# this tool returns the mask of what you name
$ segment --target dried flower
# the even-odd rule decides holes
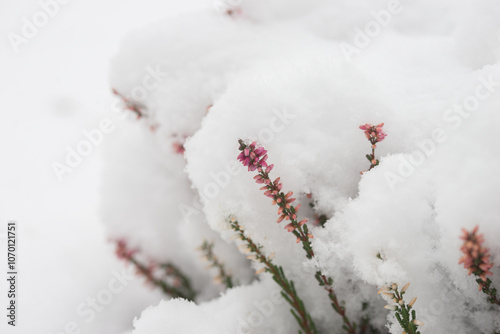
[[[410,285],[410,283],[407,283],[401,290],[401,292],[405,292],[408,288]]]
[[[386,286],[383,286],[382,288],[378,290],[377,294],[382,294],[380,293],[386,292],[390,290],[390,288]]]
[[[416,319],[416,312],[412,308],[417,298],[415,297],[406,305],[403,297],[406,291],[409,287],[411,283],[407,283],[399,292],[398,285],[394,283],[389,286],[382,287],[378,292],[378,293],[390,298],[395,304],[389,304],[383,307],[395,312],[395,316],[404,331],[403,333],[414,334],[421,334],[418,330],[418,326],[422,326],[424,324]]]
[[[258,275],[259,274],[263,273],[266,269],[266,267],[263,267],[259,269],[254,273]]]
[[[228,289],[233,287],[235,285],[232,275],[226,270],[225,265],[214,252],[214,243],[204,240],[202,244],[199,248],[203,253],[204,259],[210,264],[207,268],[216,268],[217,272],[216,281],[225,285]]]

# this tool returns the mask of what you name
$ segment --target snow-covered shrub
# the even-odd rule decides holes
[[[500,268],[492,264],[499,258],[500,179],[494,173],[499,163],[496,128],[500,121],[500,44],[492,42],[499,32],[493,1],[452,1],[387,2],[381,1],[259,1],[228,2],[221,11],[193,13],[149,26],[127,38],[111,66],[111,86],[137,118],[119,124],[116,138],[107,142],[107,161],[102,183],[102,210],[111,238],[124,241],[156,264],[169,263],[190,280],[195,300],[168,299],[146,310],[135,323],[134,334],[175,333],[292,333],[299,332],[348,333],[492,333],[500,331],[500,308],[491,301],[495,282],[500,282]],[[460,228],[472,229],[477,224],[484,233],[483,257],[468,256],[461,261],[470,268],[473,263],[491,277],[484,279],[477,269],[471,277],[460,264]],[[247,165],[268,155],[273,167],[261,163],[250,173],[237,160],[240,147],[240,161]],[[279,210],[261,192],[255,182],[262,186]],[[360,125],[370,141],[370,147],[359,130]],[[483,30],[469,29],[476,21]]]

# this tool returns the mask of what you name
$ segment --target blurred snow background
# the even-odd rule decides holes
[[[24,17],[30,17],[41,8],[36,0],[7,1],[0,0],[0,102],[2,119],[0,123],[0,234],[5,232],[7,220],[17,220],[19,227],[19,327],[6,326],[4,311],[1,312],[0,333],[62,333],[69,322],[74,322],[82,329],[82,333],[120,333],[132,326],[132,321],[146,306],[158,302],[161,295],[145,286],[141,280],[134,280],[90,321],[76,313],[78,306],[107,288],[115,270],[121,272],[123,265],[116,260],[98,216],[98,181],[101,168],[101,148],[97,147],[71,174],[65,175],[64,182],[60,183],[52,171],[51,162],[64,160],[67,145],[74,147],[83,137],[81,130],[97,128],[101,119],[112,116],[109,74],[110,59],[116,52],[121,39],[132,29],[147,25],[159,18],[174,17],[182,12],[212,6],[206,1],[134,0],[72,1],[60,6],[60,12],[25,45],[21,45],[18,54],[14,52],[7,37],[8,32],[20,33]],[[0,303],[4,309],[6,285],[2,274],[0,282]],[[5,256],[3,251],[1,265],[3,272]],[[5,240],[0,240],[3,250]]]

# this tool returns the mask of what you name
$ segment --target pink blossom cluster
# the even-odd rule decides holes
[[[477,234],[478,226],[477,226],[470,232],[462,228],[463,233],[461,237],[464,242],[461,249],[464,255],[460,258],[459,263],[463,263],[464,268],[468,269],[468,275],[474,274],[479,277],[485,284],[487,280],[486,275],[493,275],[489,270],[493,267],[493,263],[490,262],[490,258],[489,249],[482,246],[484,239],[483,234]],[[484,284],[480,284],[479,289],[481,291]]]
[[[130,261],[137,252],[137,250],[131,249],[129,249],[125,240],[121,239],[116,242],[116,248],[115,253],[118,258],[123,260]]]
[[[267,152],[263,147],[256,147],[256,142],[254,142],[249,145],[244,144],[242,140],[239,140],[240,144],[240,151],[243,151],[238,155],[237,159],[242,162],[244,166],[248,166],[248,171],[254,171],[258,168],[268,167],[266,161],[268,157]]]
[[[360,126],[359,128],[364,131],[366,138],[370,141],[372,150],[371,154],[367,154],[366,157],[371,163],[369,170],[375,167],[379,164],[379,160],[375,156],[376,143],[383,141],[387,135],[383,130],[384,123],[381,123],[375,126],[370,124],[365,124]],[[361,174],[365,173],[367,171],[363,171]]]
[[[382,128],[383,128],[384,124],[385,123],[381,123],[375,126],[370,124],[365,124],[360,126],[359,128],[364,131],[366,138],[370,140],[374,146],[376,144],[375,143],[383,141],[387,135]]]

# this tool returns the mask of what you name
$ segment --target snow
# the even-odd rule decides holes
[[[274,260],[294,282],[320,332],[341,333],[342,319],[333,312],[326,294],[313,277],[318,268],[333,278],[336,295],[345,302],[348,316],[359,323],[364,302],[368,305],[366,312],[375,326],[395,334],[402,331],[393,314],[382,307],[388,302],[375,292],[384,285],[412,283],[404,299],[419,297],[414,307],[423,333],[491,333],[500,330],[498,307],[488,304],[475,281],[459,263],[461,229],[479,225],[495,263],[499,258],[500,180],[494,175],[498,164],[496,125],[500,123],[500,23],[497,18],[500,8],[494,1],[368,1],[364,0],[266,1],[221,0],[200,2],[201,10],[176,9],[184,14],[159,20],[168,13],[130,1],[123,11],[131,14],[141,8],[139,20],[124,20],[109,3],[103,7],[118,26],[103,21],[90,32],[82,33],[86,45],[102,48],[87,61],[73,51],[74,61],[52,60],[51,71],[65,64],[71,72],[36,94],[36,101],[9,101],[13,108],[31,109],[42,97],[59,96],[42,105],[57,115],[32,115],[27,130],[8,131],[32,157],[51,144],[50,158],[42,157],[44,170],[33,174],[37,158],[21,157],[22,167],[9,166],[4,175],[15,174],[23,181],[12,217],[30,222],[23,241],[41,252],[27,257],[26,271],[54,270],[62,275],[60,281],[27,281],[25,295],[37,296],[44,308],[59,315],[57,321],[46,321],[33,304],[26,312],[44,325],[42,331],[59,330],[72,319],[80,302],[98,295],[121,266],[113,259],[111,246],[105,239],[123,239],[157,262],[171,261],[189,275],[198,294],[195,302],[167,298],[144,288],[139,277],[95,321],[85,327],[83,332],[130,333],[294,333],[299,329],[270,274],[253,274],[261,266],[247,260],[226,220],[233,215],[266,255],[275,254]],[[261,192],[251,173],[236,161],[239,138],[260,143],[268,150],[272,178],[280,177],[286,191],[292,191],[302,205],[300,217],[309,217],[316,257],[310,260],[277,220],[276,208]],[[115,126],[92,155],[58,185],[49,162],[64,159],[66,144],[75,148],[83,137],[80,130],[96,128],[103,117],[109,117]],[[213,283],[214,270],[208,270],[198,248],[205,239],[215,243],[215,251],[239,284],[226,292],[221,284]],[[388,136],[375,150],[381,164],[363,175],[369,164],[365,157],[371,148],[358,125],[383,123]],[[107,93],[112,88],[140,103],[144,118],[124,117],[117,102]],[[53,302],[39,286],[73,292]],[[329,217],[324,227],[312,226],[314,212]],[[39,261],[63,250],[53,263],[45,265]],[[45,190],[43,198],[29,190],[32,183]],[[33,47],[50,33],[43,31],[26,48]],[[500,281],[499,265],[492,267],[494,284]],[[78,73],[86,79],[75,81],[74,67],[84,62]],[[109,55],[115,53],[109,64],[109,84],[104,79]],[[16,148],[6,147],[7,156],[20,155]],[[176,153],[173,145],[184,145],[185,154]],[[98,34],[107,25],[114,27],[102,37]],[[39,226],[55,221],[49,231]],[[45,141],[26,140],[35,134]],[[16,123],[20,128],[20,118],[8,115]],[[29,78],[29,69],[19,77]]]
[[[407,299],[418,296],[415,309],[425,324],[422,333],[495,331],[498,311],[488,306],[473,279],[458,265],[461,229],[481,225],[494,258],[500,253],[493,236],[498,235],[498,183],[492,172],[499,161],[494,151],[498,101],[499,60],[498,23],[493,13],[499,9],[490,0],[473,4],[452,2],[387,2],[345,1],[333,5],[321,0],[310,3],[275,1],[270,4],[257,1],[234,4],[241,12],[232,19],[209,12],[190,13],[181,19],[161,22],[126,38],[111,68],[111,84],[129,94],[144,76],[144,67],[159,67],[165,78],[143,101],[150,117],[143,122],[157,127],[153,135],[163,150],[161,156],[168,156],[169,138],[186,138],[186,172],[199,196],[208,225],[227,241],[232,241],[226,219],[233,214],[267,253],[276,252],[276,262],[296,275],[296,282],[311,313],[323,329],[340,328],[340,319],[332,316],[323,292],[311,279],[315,265],[334,278],[337,293],[345,300],[349,316],[356,318],[363,301],[369,302],[371,315],[377,325],[383,326],[386,316],[392,333],[401,332],[394,318],[383,309],[383,300],[374,292],[384,284],[412,282]],[[313,227],[316,261],[307,261],[294,239],[273,221],[278,216],[243,167],[234,169],[238,138],[259,141],[268,151],[270,163],[276,164],[271,177],[280,176],[286,189],[295,192],[303,206],[308,206],[306,194],[312,193],[316,209],[330,218],[324,228]],[[136,324],[135,333],[155,332],[165,328],[196,332],[195,326],[206,321],[201,309],[225,313],[224,327],[237,316],[218,305],[226,296],[196,305],[178,301],[163,302],[157,307],[146,310]],[[382,157],[380,166],[361,176],[367,165],[364,155],[370,150],[358,125],[383,122],[389,137],[377,147],[377,155]],[[253,301],[238,288],[227,294],[242,294],[235,307]],[[378,33],[366,30],[378,20],[386,20]],[[204,329],[222,332],[217,321],[208,321]],[[199,314],[199,321],[187,327],[186,314]],[[275,317],[263,321],[276,329],[282,326]],[[177,198],[165,196],[166,206],[177,203]],[[347,42],[356,52],[344,48]],[[365,39],[356,35],[365,31]],[[175,312],[171,319],[163,316]],[[127,151],[132,145],[121,146]]]
[[[0,124],[0,151],[3,155],[0,170],[0,246],[5,250],[4,228],[8,220],[17,220],[19,229],[19,272],[18,325],[14,328],[6,324],[4,311],[0,325],[0,333],[69,333],[74,322],[83,333],[121,333],[132,328],[133,318],[149,305],[161,300],[161,294],[148,288],[141,279],[132,274],[121,292],[113,295],[113,300],[95,313],[95,318],[91,321],[86,298],[97,298],[115,277],[114,272],[119,274],[127,268],[115,258],[98,209],[100,201],[99,179],[102,167],[102,146],[96,147],[72,173],[63,175],[63,182],[59,182],[52,168],[53,161],[65,162],[66,146],[75,147],[84,137],[81,130],[97,128],[102,118],[113,118],[112,103],[107,73],[111,57],[116,51],[119,41],[129,30],[145,25],[151,20],[206,6],[201,1],[184,4],[174,1],[98,1],[70,2],[60,9],[59,13],[25,45],[20,45],[18,54],[14,52],[7,38],[9,32],[21,33],[23,16],[29,18],[40,9],[38,1],[24,1],[14,3],[0,2],[0,72],[0,99],[2,106],[2,120]],[[5,276],[5,251],[3,253],[0,285],[2,310],[7,302]]]
[[[286,303],[281,297],[279,289],[271,279],[264,282],[256,282],[249,286],[238,287],[229,291],[213,301],[199,305],[180,299],[175,299],[161,302],[158,306],[145,310],[140,320],[135,322],[135,329],[133,333],[145,334],[149,333],[154,334],[166,331],[193,334],[202,332],[208,334],[251,333],[255,331],[266,333],[276,333],[283,334],[292,332],[296,329],[292,316],[286,308],[279,307]],[[271,317],[273,321],[269,321]]]

